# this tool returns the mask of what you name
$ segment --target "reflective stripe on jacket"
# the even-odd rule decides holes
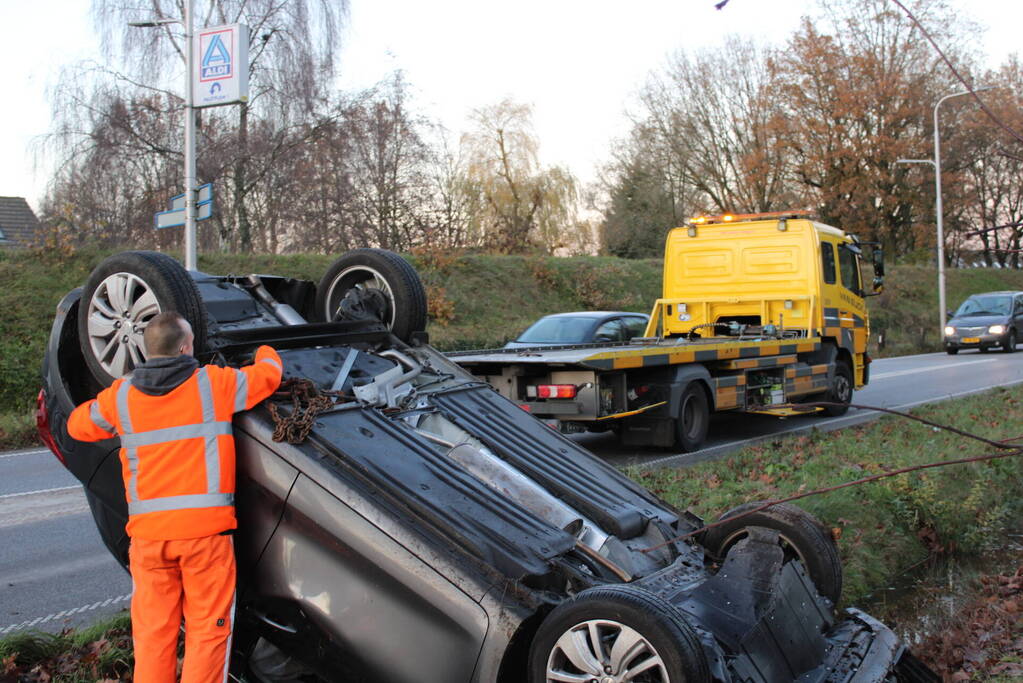
[[[164,395],[152,396],[132,387],[130,379],[118,379],[93,400],[77,407],[68,420],[68,434],[79,440],[92,441],[121,436],[120,455],[129,513],[128,536],[156,540],[174,540],[207,536],[237,527],[233,504],[235,485],[235,452],[231,426],[232,414],[253,407],[274,392],[281,381],[281,360],[273,349],[264,345],[258,349],[254,364],[238,369],[205,366],[198,369],[191,377]]]

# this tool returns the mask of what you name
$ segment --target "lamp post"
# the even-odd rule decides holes
[[[997,86],[982,86],[972,90],[958,92],[947,95],[938,100],[934,107],[933,117],[934,143],[934,159],[899,159],[894,163],[921,163],[933,165],[935,173],[936,215],[938,278],[939,308],[939,340],[944,337],[944,326],[947,321],[944,251],[943,214],[941,181],[939,118],[939,108],[942,103],[949,99],[993,89]]]
[[[193,84],[194,75],[193,60],[193,8],[194,0],[186,0],[184,4],[184,21],[167,18],[136,22],[128,22],[131,27],[157,27],[175,23],[181,23],[184,29],[185,49],[185,68],[186,72],[185,91],[184,170],[185,219],[184,232],[184,256],[186,270],[197,270],[196,227],[196,203],[195,114]]]

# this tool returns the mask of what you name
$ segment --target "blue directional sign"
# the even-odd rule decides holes
[[[154,227],[158,229],[185,226],[185,194],[180,194],[171,198],[168,211],[159,212],[154,215]],[[212,182],[199,187],[196,192],[197,199],[196,204],[196,220],[200,221],[212,217],[213,201]]]

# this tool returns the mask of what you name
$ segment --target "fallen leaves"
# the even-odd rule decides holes
[[[1023,603],[1023,565],[1013,573],[988,576],[981,578],[981,595],[962,610],[961,617],[940,632],[930,636],[913,649],[916,655],[931,666],[947,683],[988,680],[993,677],[1023,678],[1023,615],[1020,608]]]

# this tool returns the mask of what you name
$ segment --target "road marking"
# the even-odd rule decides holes
[[[129,601],[132,594],[128,594],[107,599],[90,604],[22,622],[18,624],[13,624],[0,629],[0,636],[14,631],[33,628],[50,621],[63,618],[117,604]]]
[[[49,453],[49,450],[45,448],[37,448],[37,449],[18,451],[4,453],[0,454],[0,459],[29,455],[44,454]]]
[[[869,378],[873,381],[886,378],[895,377],[923,372],[929,372],[952,367],[961,367],[979,364],[998,362],[998,358],[987,359],[975,361],[947,363],[947,364],[895,371],[873,375]]]
[[[707,448],[692,452],[668,456],[654,460],[628,466],[642,471],[671,466],[685,466],[711,460],[718,454],[723,455],[739,450],[744,446],[774,440],[780,437],[816,429],[832,431],[883,417],[885,413],[869,410],[857,410],[854,414],[799,425],[776,432]],[[903,412],[918,406],[967,396],[984,392],[1001,387],[1008,387],[1023,384],[1023,379],[1006,383],[971,389],[894,406],[879,406]]]
[[[73,486],[68,486],[24,492],[0,495],[0,499],[5,499],[15,497],[24,496],[62,491],[81,488],[81,485],[71,485]]]

